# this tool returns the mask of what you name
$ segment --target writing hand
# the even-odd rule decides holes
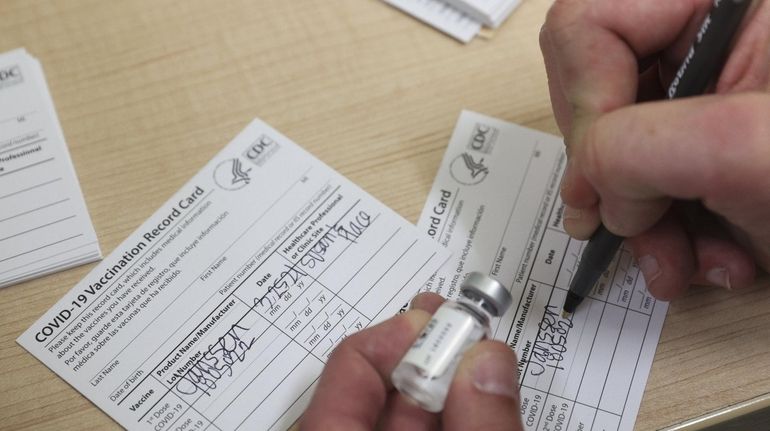
[[[521,423],[515,353],[502,343],[488,340],[480,342],[466,353],[459,366],[447,398],[444,411],[440,414],[426,412],[395,390],[388,379],[392,371],[443,300],[438,294],[420,294],[413,300],[411,310],[348,337],[334,350],[321,376],[312,400],[300,422],[300,430],[370,430],[374,429],[393,430],[522,430]]]
[[[664,300],[680,296],[691,282],[738,288],[752,284],[757,265],[770,270],[770,141],[770,96],[766,92],[770,67],[770,2],[757,2],[750,13],[711,96],[660,102],[665,89],[686,53],[712,0],[686,0],[673,2],[666,0],[558,0],[549,12],[540,39],[549,78],[549,88],[557,122],[566,139],[569,161],[561,192],[566,208],[564,219],[565,229],[576,238],[587,239],[601,221],[610,231],[626,237],[653,294]]]

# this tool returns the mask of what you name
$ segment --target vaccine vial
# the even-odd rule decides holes
[[[413,400],[425,410],[432,412],[440,412],[443,408],[446,397],[457,367],[464,352],[481,339],[490,336],[490,322],[492,318],[501,316],[511,305],[512,299],[507,289],[497,281],[481,273],[471,272],[461,285],[459,298],[455,301],[447,301],[438,309],[391,375],[392,382],[399,391]]]

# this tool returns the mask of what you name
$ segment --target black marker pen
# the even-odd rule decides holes
[[[703,93],[720,72],[731,42],[751,2],[750,0],[715,0],[711,12],[706,16],[693,44],[678,71],[668,90],[667,95],[669,99],[687,97]],[[578,268],[571,281],[568,294],[563,308],[565,313],[573,313],[582,300],[589,295],[602,273],[606,270],[622,243],[623,238],[608,231],[604,226],[600,225],[589,241],[582,255]]]

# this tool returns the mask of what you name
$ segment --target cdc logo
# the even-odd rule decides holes
[[[17,65],[12,66],[0,69],[0,88],[2,88],[21,83],[23,79],[20,67]]]
[[[481,152],[489,155],[494,147],[499,131],[497,129],[488,125],[480,123],[476,123],[467,146],[467,149]]]
[[[250,145],[242,154],[246,159],[258,166],[262,166],[279,150],[280,146],[278,142],[268,136],[263,134]]]

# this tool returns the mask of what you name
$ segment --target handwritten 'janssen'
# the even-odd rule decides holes
[[[559,364],[564,360],[567,349],[566,344],[569,331],[573,326],[572,318],[560,319],[557,307],[552,305],[546,305],[543,318],[539,326],[539,330],[532,351],[531,359],[529,363],[530,367],[529,371],[531,375],[538,376],[544,373],[548,367],[556,370],[562,370],[565,368]]]
[[[245,361],[247,352],[257,340],[252,337],[249,341],[244,341],[239,334],[250,330],[235,323],[215,344],[209,346],[208,350],[194,366],[182,376],[176,375],[179,379],[175,387],[180,394],[193,395],[200,391],[207,396],[217,388],[217,383],[221,378],[232,376],[233,372],[233,365]]]

